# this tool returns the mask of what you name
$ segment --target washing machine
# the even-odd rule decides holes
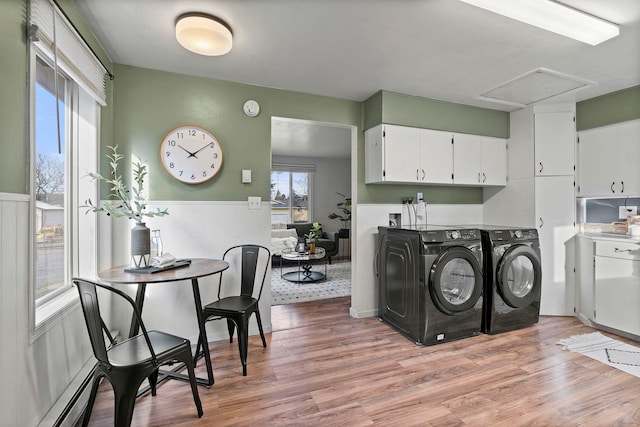
[[[490,334],[496,334],[523,328],[536,324],[539,318],[541,291],[541,264],[538,234],[535,228],[517,228],[494,226],[482,226],[481,231],[483,251],[485,255],[484,262],[484,287],[482,332]]]
[[[483,302],[483,278],[482,271],[483,257],[480,230],[432,226],[409,228],[379,227],[376,272],[378,280],[378,317],[419,345],[432,345],[477,335],[481,332]]]

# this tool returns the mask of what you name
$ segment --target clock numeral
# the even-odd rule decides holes
[[[213,155],[214,159],[217,159],[218,157],[218,153],[214,153]]]
[[[182,176],[183,175],[183,171],[181,169],[179,172],[179,176]]]
[[[205,177],[207,176],[207,172],[205,171],[203,171],[202,176]]]
[[[166,157],[169,157],[171,153],[169,152],[171,151],[166,151]]]
[[[178,132],[176,133],[177,137],[177,138],[181,139],[185,137],[184,136],[183,132]]]
[[[215,148],[215,143],[213,142],[209,144],[210,148]]]
[[[191,129],[188,131],[189,135],[190,136],[196,136],[196,131]]]
[[[191,177],[192,180],[195,180],[196,176],[195,178],[195,174],[192,174]]]
[[[176,141],[174,140],[169,140],[168,143],[171,146],[176,146]]]
[[[175,166],[173,162],[170,162],[169,166],[170,168],[174,168]]]
[[[215,169],[215,164],[211,164],[211,169]]]

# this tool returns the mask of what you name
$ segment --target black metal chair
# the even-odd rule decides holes
[[[187,339],[157,331],[147,331],[142,321],[141,315],[133,300],[123,292],[108,286],[75,277],[72,282],[77,286],[90,340],[97,363],[93,372],[93,383],[82,426],[88,425],[101,377],[106,377],[112,385],[115,397],[114,426],[130,426],[138,390],[143,381],[148,378],[152,395],[155,397],[159,366],[174,361],[183,362],[187,368],[194,400],[199,418],[204,414],[198,392],[190,343]],[[121,297],[131,305],[134,315],[140,326],[141,333],[119,342],[112,337],[100,312],[97,287],[105,289],[113,294]],[[111,345],[106,345],[105,335]]]
[[[264,246],[256,245],[238,245],[227,249],[222,258],[233,264],[234,259],[241,258],[240,295],[222,297],[222,283],[223,275],[231,270],[226,270],[220,277],[218,292],[218,300],[206,305],[203,310],[205,321],[226,319],[231,342],[233,342],[233,334],[237,326],[238,342],[241,362],[243,367],[243,376],[247,376],[248,328],[250,316],[255,313],[263,347],[267,347],[259,309],[259,302],[262,292],[271,256],[270,250]],[[264,271],[260,271],[262,276],[257,298],[253,297],[256,281],[260,280],[258,268],[264,265]],[[196,354],[200,354],[201,339],[199,339]]]

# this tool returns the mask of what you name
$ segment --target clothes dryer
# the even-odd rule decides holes
[[[379,227],[377,266],[379,290],[379,318],[420,345],[431,345],[477,335],[481,332],[483,297],[483,278],[482,273],[483,253],[479,230],[450,227],[422,226],[415,228],[401,228]]]
[[[495,334],[514,330],[537,324],[539,317],[541,290],[541,266],[538,234],[536,229],[492,226],[481,226],[482,244],[485,256],[484,263],[484,301],[482,331],[489,334]]]

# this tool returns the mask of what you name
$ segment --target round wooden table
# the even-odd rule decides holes
[[[98,278],[104,282],[112,284],[138,284],[137,289],[135,303],[142,314],[146,285],[152,283],[160,283],[191,280],[196,313],[203,350],[208,377],[207,379],[198,379],[199,383],[210,387],[214,382],[213,374],[205,325],[205,320],[203,316],[203,307],[199,290],[198,278],[220,273],[229,268],[229,263],[223,260],[202,258],[195,258],[187,265],[153,273],[147,273],[125,272],[130,266],[121,266],[102,271],[98,274]],[[137,335],[139,327],[134,317],[130,325],[129,337]],[[167,376],[180,379],[189,379],[185,376],[170,371]]]

